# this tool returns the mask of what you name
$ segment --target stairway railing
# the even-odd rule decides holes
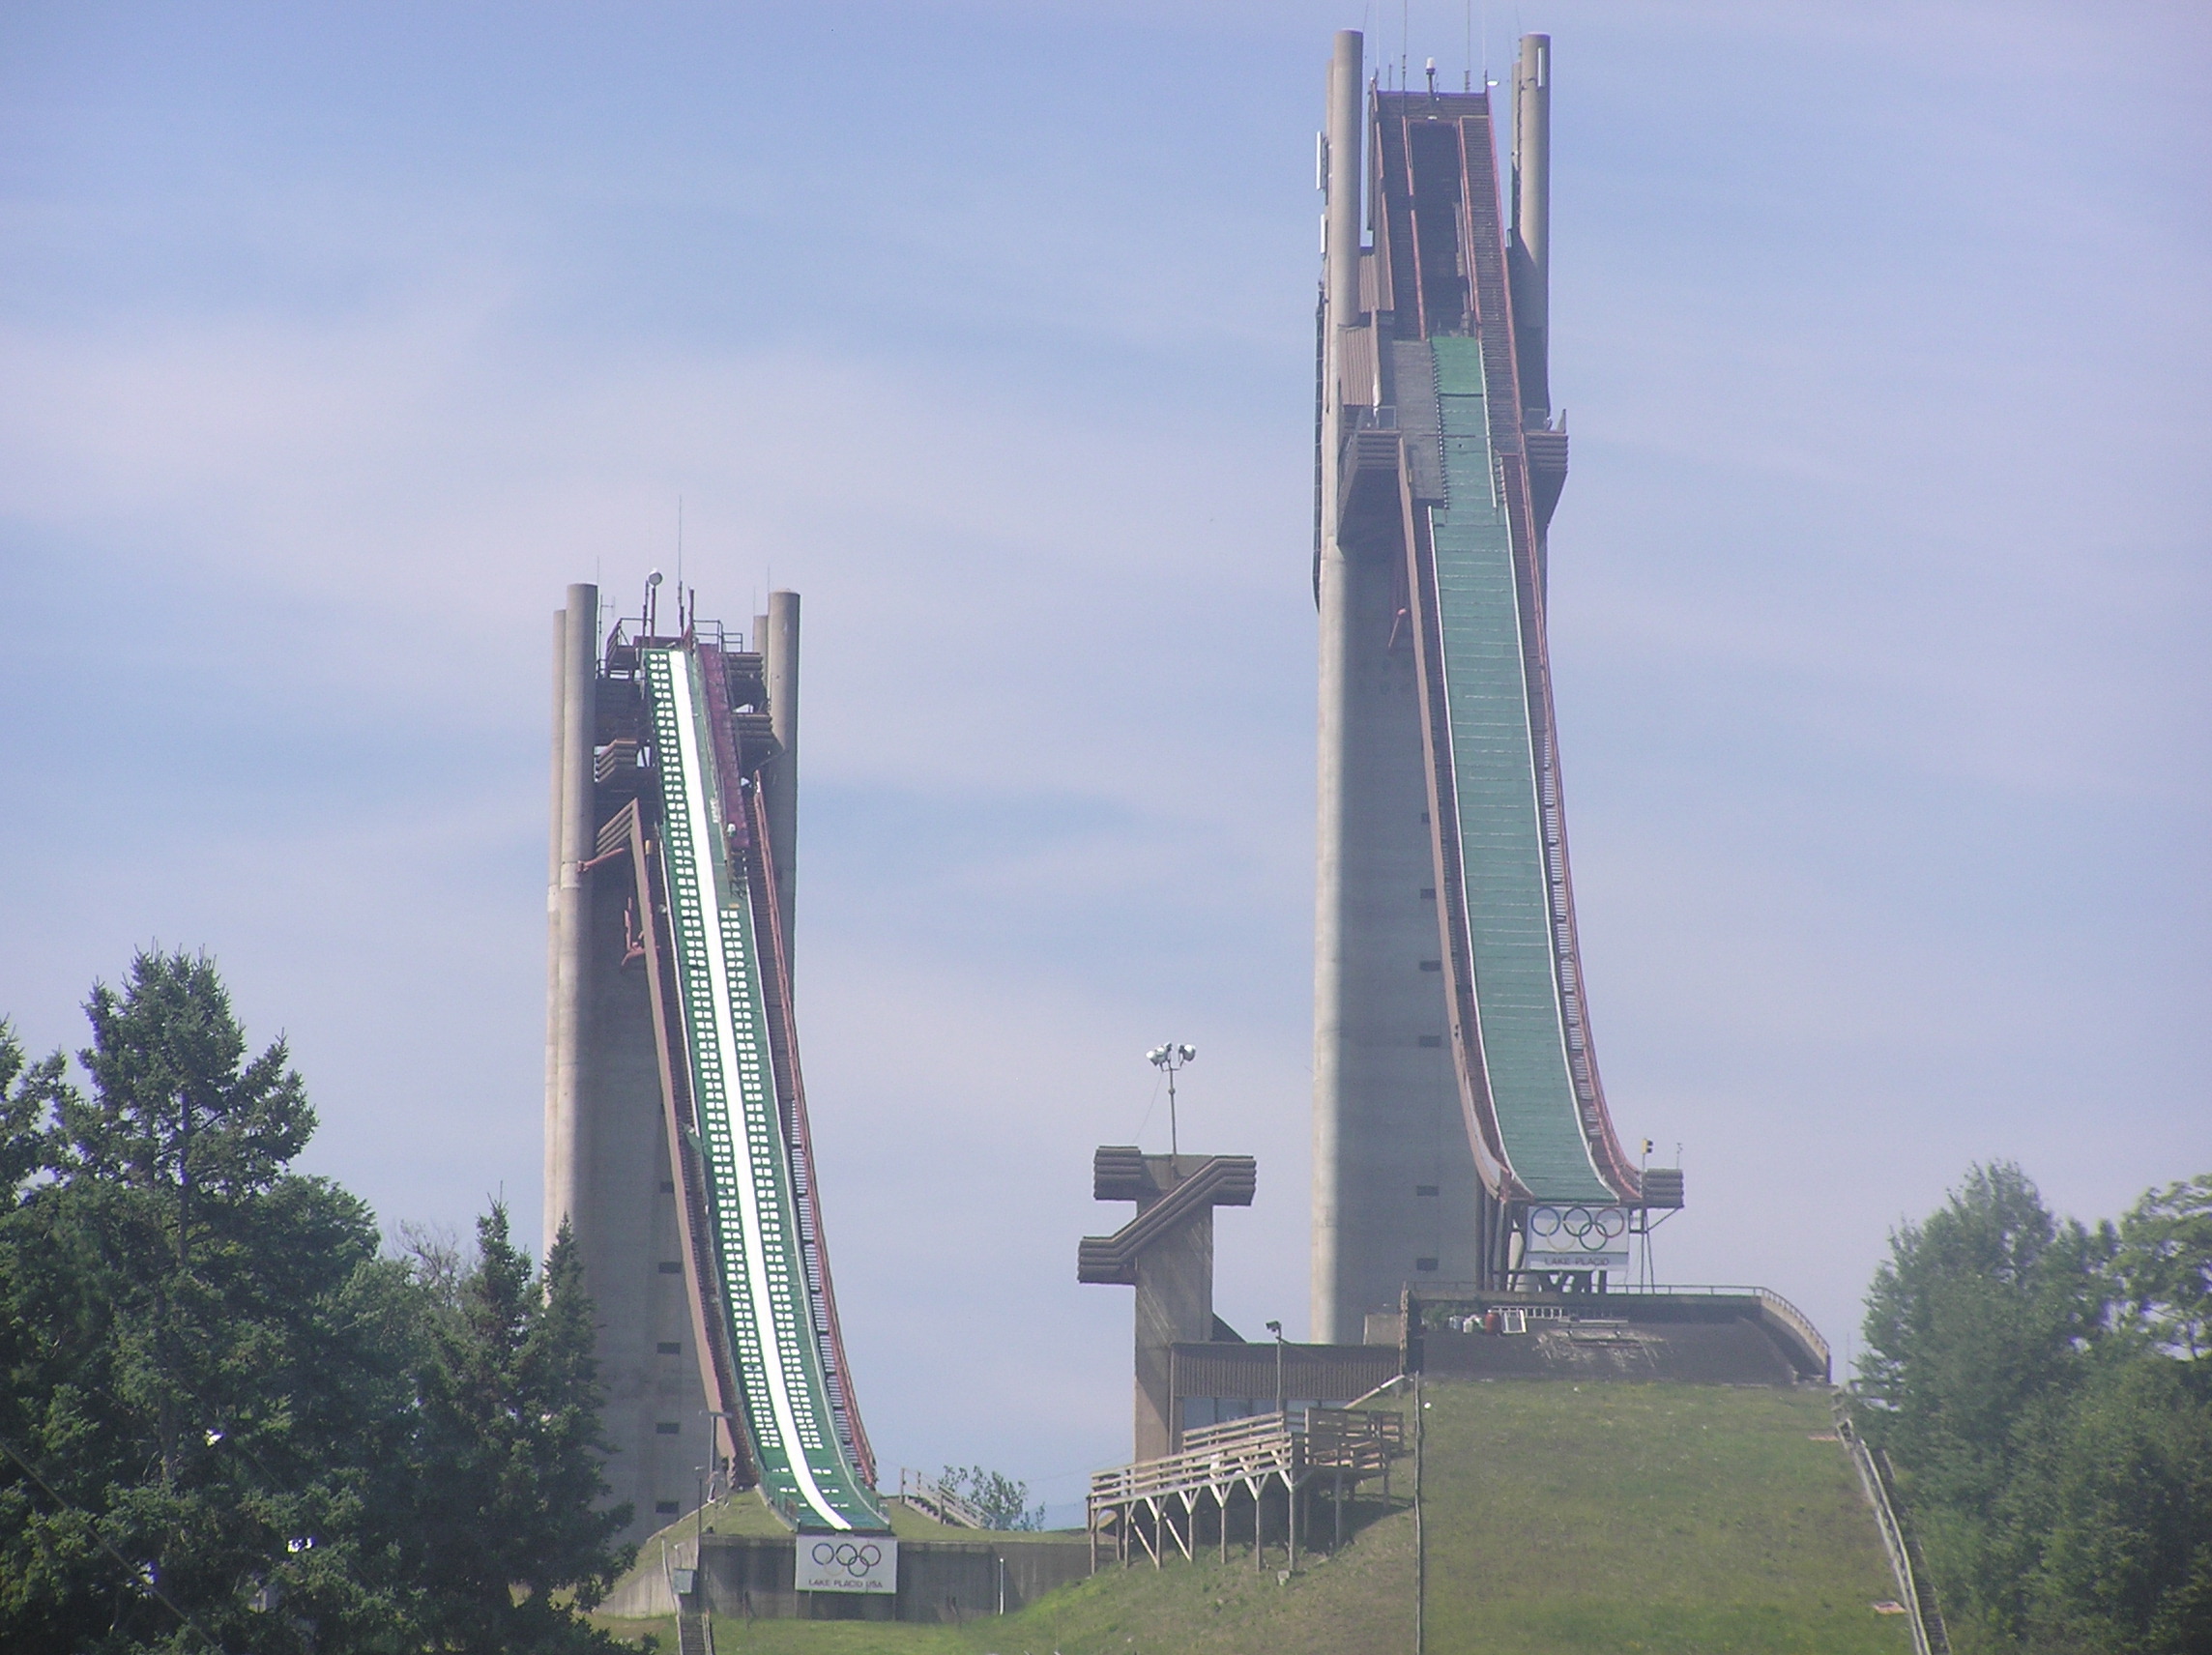
[[[1885,1466],[1858,1434],[1841,1392],[1833,1407],[1838,1435],[1847,1446],[1873,1512],[1908,1618],[1915,1655],[1950,1655],[1946,1633],[1933,1588],[1918,1558],[1918,1550],[1896,1516]]]

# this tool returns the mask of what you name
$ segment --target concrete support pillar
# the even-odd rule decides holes
[[[1139,1255],[1135,1263],[1133,1440],[1136,1460],[1155,1460],[1176,1451],[1181,1437],[1172,1392],[1172,1347],[1179,1343],[1205,1343],[1212,1337],[1214,1229],[1212,1208],[1201,1208],[1172,1234]],[[1165,1174],[1168,1157],[1150,1158]],[[1201,1157],[1181,1157],[1185,1164],[1200,1161]]]
[[[580,865],[593,855],[597,652],[597,592],[595,584],[569,586],[562,636],[558,829],[559,853],[553,895],[554,943],[553,1088],[548,1136],[544,1238],[548,1249],[564,1218],[581,1232],[591,1220],[583,1200],[591,1143],[584,1097],[590,916]]]
[[[568,1180],[570,1152],[559,1104],[560,992],[561,936],[559,917],[559,897],[564,831],[563,823],[567,652],[567,611],[554,611],[552,631],[548,836],[546,1033],[545,1037],[543,1136],[543,1187],[547,1216],[542,1234],[548,1243],[557,1229],[550,1219],[554,1191]]]
[[[1549,421],[1548,379],[1549,184],[1552,66],[1549,35],[1522,36],[1514,76],[1512,164],[1512,218],[1514,231],[1510,266],[1525,422],[1538,429]]]
[[[1335,1339],[1338,1263],[1343,1076],[1340,1032],[1345,966],[1343,929],[1346,775],[1355,726],[1347,658],[1351,638],[1353,595],[1337,533],[1342,425],[1337,365],[1342,327],[1357,320],[1360,226],[1358,210],[1364,98],[1361,34],[1340,30],[1333,40],[1326,111],[1328,198],[1325,213],[1322,474],[1322,542],[1318,584],[1319,644],[1316,996],[1313,1127],[1312,1338]]]
[[[1361,246],[1360,204],[1362,178],[1362,35],[1349,30],[1335,34],[1328,76],[1326,120],[1325,285],[1329,322],[1337,328],[1355,325],[1359,319],[1358,266]]]
[[[783,750],[761,769],[769,839],[784,939],[787,970],[795,949],[796,836],[799,768],[800,597],[795,591],[771,591],[761,635],[771,729]]]
[[[1355,327],[1380,325],[1357,309],[1363,226],[1358,189],[1371,182],[1360,153],[1367,131],[1359,36],[1340,33],[1331,66],[1327,126],[1329,180],[1323,326],[1322,518],[1320,570],[1311,1338],[1324,1343],[1358,1343],[1368,1313],[1390,1309],[1407,1280],[1474,1274],[1478,1178],[1465,1136],[1449,1050],[1434,844],[1414,663],[1406,610],[1407,553],[1396,515],[1362,517],[1341,534],[1342,456],[1353,422],[1334,364]],[[1424,345],[1378,339],[1382,388],[1407,441],[1435,444],[1434,368]]]
[[[1093,1158],[1093,1195],[1101,1201],[1135,1201],[1138,1214],[1112,1237],[1085,1236],[1078,1250],[1078,1281],[1134,1286],[1133,1449],[1137,1461],[1158,1460],[1179,1447],[1182,1428],[1176,1397],[1175,1346],[1207,1343],[1213,1337],[1213,1208],[1222,1205],[1250,1205],[1256,1189],[1256,1167],[1249,1156],[1142,1155],[1134,1147],[1100,1147]]]

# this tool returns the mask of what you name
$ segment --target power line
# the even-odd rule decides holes
[[[4,1438],[0,1438],[0,1452],[5,1452],[46,1495],[65,1509],[86,1520],[94,1542],[119,1563],[129,1575],[137,1579],[154,1597],[220,1655],[223,1648],[193,1617],[168,1595],[143,1564],[135,1564],[113,1546],[100,1531],[98,1519],[56,1491],[39,1472],[29,1460]]]

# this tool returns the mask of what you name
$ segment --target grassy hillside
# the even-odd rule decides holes
[[[1429,1547],[1428,1647],[1440,1655],[1895,1655],[1910,1647],[1904,1620],[1872,1611],[1895,1590],[1841,1445],[1811,1439],[1830,1427],[1824,1395],[1717,1387],[1506,1382],[1430,1385],[1425,1511]],[[1288,1583],[1241,1559],[1107,1571],[1015,1615],[954,1627],[836,1623],[717,1621],[716,1649],[821,1655],[1122,1655],[1170,1650],[1197,1655],[1312,1655],[1412,1650],[1412,1517],[1402,1496],[1387,1513],[1377,1508],[1340,1556],[1309,1560]]]

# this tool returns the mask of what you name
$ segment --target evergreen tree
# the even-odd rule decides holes
[[[630,1518],[629,1507],[595,1511],[592,1502],[605,1490],[598,1466],[602,1391],[597,1379],[592,1317],[573,1242],[565,1224],[548,1258],[542,1284],[533,1278],[528,1258],[510,1243],[506,1208],[497,1204],[479,1224],[477,1260],[432,1315],[421,1376],[421,1456],[430,1474],[423,1488],[411,1570],[433,1605],[424,1629],[437,1649],[565,1650],[609,1646],[564,1606],[594,1607],[634,1553],[611,1551],[609,1540]]]
[[[57,1056],[29,1074],[33,1094],[12,1112],[15,1168],[32,1162],[0,1227],[0,1281],[10,1364],[5,1436],[22,1458],[0,1499],[0,1632],[13,1649],[303,1648],[315,1623],[386,1620],[391,1609],[348,1555],[361,1495],[331,1443],[359,1435],[358,1385],[332,1384],[334,1375],[374,1370],[376,1356],[335,1314],[341,1293],[376,1267],[376,1233],[364,1206],[334,1186],[285,1170],[315,1123],[281,1040],[250,1060],[220,982],[204,957],[140,954],[121,990],[99,984],[87,1004],[94,1043],[78,1055],[91,1094],[70,1085]]]
[[[0,1625],[8,1651],[559,1649],[606,1646],[562,1601],[595,1601],[620,1563],[605,1542],[627,1515],[592,1512],[599,1481],[591,1318],[570,1249],[558,1249],[542,1283],[508,1240],[504,1211],[486,1220],[480,1258],[464,1277],[440,1277],[380,1256],[367,1207],[332,1183],[289,1171],[315,1121],[281,1039],[251,1058],[218,975],[204,956],[140,954],[120,990],[97,985],[87,1005],[94,1042],[78,1056],[90,1091],[73,1087],[60,1055],[28,1064],[12,1031],[0,1023]]]

